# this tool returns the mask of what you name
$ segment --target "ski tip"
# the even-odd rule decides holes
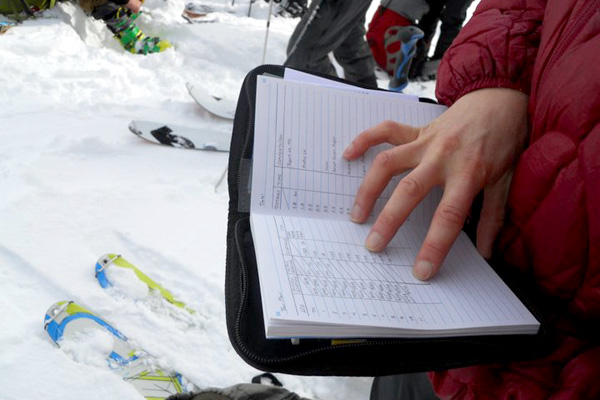
[[[108,267],[117,259],[121,257],[120,255],[111,253],[107,253],[98,259],[95,265],[95,276],[102,288],[106,288],[111,286],[111,282],[108,280],[107,276],[104,271]]]
[[[73,301],[69,301],[65,300],[63,301],[59,301],[51,305],[46,312],[44,319],[44,324],[46,325],[57,317],[60,313],[64,312],[69,304],[73,303]]]
[[[128,127],[131,132],[141,137],[142,133],[138,128],[135,121],[131,121]]]
[[[62,336],[62,329],[60,329],[60,322],[63,318],[62,314],[65,313],[67,308],[69,304],[74,303],[71,301],[60,301],[51,305],[46,312],[44,319],[44,329],[56,344]]]
[[[193,90],[194,86],[192,83],[188,82],[187,81],[185,85],[189,93],[191,94],[192,90]]]
[[[92,312],[77,304],[74,301],[66,300],[64,301],[59,301],[51,305],[46,312],[44,319],[44,328],[53,341],[58,344],[59,340],[63,337],[66,325],[75,319],[81,317],[98,319]]]
[[[44,328],[53,341],[57,344],[64,335],[68,325],[71,327],[70,330],[77,329],[82,326],[82,322],[87,327],[93,327],[95,328],[99,326],[107,330],[120,339],[127,341],[127,337],[91,311],[81,306],[73,301],[59,301],[50,306],[45,315],[44,320]]]

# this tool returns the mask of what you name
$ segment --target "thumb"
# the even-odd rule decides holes
[[[493,246],[497,236],[505,221],[506,205],[510,184],[512,177],[512,173],[507,173],[497,181],[484,189],[482,209],[479,222],[477,228],[476,241],[477,249],[484,258],[489,258],[492,256]]]

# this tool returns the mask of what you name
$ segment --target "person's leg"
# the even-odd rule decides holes
[[[94,8],[91,13],[92,17],[103,20],[110,31],[113,33],[124,49],[132,53],[143,54],[156,53],[171,47],[170,43],[159,38],[155,37],[146,37],[134,22],[139,14],[132,14],[130,10],[114,3],[108,2]]]
[[[409,79],[414,80],[420,77],[423,66],[427,60],[432,40],[436,31],[444,4],[444,0],[428,0],[429,7],[429,11],[419,20],[417,25],[424,33],[423,39],[418,42],[416,52],[412,62],[409,74]]]
[[[441,59],[448,47],[449,47],[460,31],[466,18],[466,13],[473,0],[447,0],[440,16],[441,21],[440,34],[432,60]]]
[[[328,54],[331,50],[328,46],[324,46],[319,43],[324,33],[332,22],[333,11],[330,3],[326,0],[313,0],[308,10],[303,16],[291,36],[287,48],[287,59],[283,65],[336,76],[335,75],[335,70],[328,58]]]
[[[369,1],[359,0],[314,0],[308,11],[301,19],[290,39],[287,50],[288,58],[283,65],[336,76],[335,71],[327,55],[338,48],[346,39],[358,21],[363,18],[370,5]]]
[[[98,6],[92,9],[91,14],[93,18],[102,20],[106,22],[107,21],[115,17],[119,10],[120,6],[109,2]],[[110,31],[114,33],[113,29],[111,29],[111,26],[108,26]]]
[[[410,374],[395,375],[380,377],[376,377],[373,382],[370,396],[370,400],[440,400],[435,394],[426,373],[414,373]]]
[[[336,59],[342,67],[344,71],[345,79],[371,86],[372,87],[377,87],[377,81],[374,73],[375,63],[368,45],[365,39],[365,20],[364,15],[361,19],[357,21],[347,37],[333,53]]]
[[[382,3],[382,7],[386,4],[386,7],[395,12],[403,16],[409,20],[414,22],[421,20],[423,16],[429,12],[430,6],[428,1],[424,0],[393,0]]]

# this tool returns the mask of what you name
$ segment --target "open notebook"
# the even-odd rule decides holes
[[[394,178],[379,200],[368,223],[361,225],[351,222],[348,215],[356,192],[375,156],[386,144],[370,150],[359,160],[350,163],[342,158],[342,152],[358,133],[387,119],[417,126],[425,124],[442,113],[445,107],[363,90],[354,91],[309,83],[296,82],[260,75],[257,84],[252,183],[251,226],[256,252],[266,334],[268,338],[303,338],[433,337],[499,334],[536,334],[540,324],[478,253],[466,235],[461,234],[450,252],[440,273],[431,281],[423,282],[412,277],[412,266],[442,192],[435,191],[414,211],[384,252],[371,254],[363,245],[374,218],[382,208],[398,180]]]

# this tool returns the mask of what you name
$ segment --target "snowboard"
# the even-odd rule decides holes
[[[208,93],[204,89],[197,85],[194,85],[190,83],[186,83],[186,86],[190,94],[197,104],[210,113],[221,118],[232,120],[234,119],[237,104],[236,101],[212,95]]]
[[[141,138],[153,143],[188,149],[228,152],[230,147],[231,133],[218,132],[205,129],[193,128],[147,121],[132,121],[129,125],[129,130],[133,133]]]
[[[44,328],[52,340],[59,346],[75,350],[79,347],[81,353],[89,352],[90,348],[105,355],[109,368],[133,385],[137,391],[150,400],[161,400],[178,393],[187,393],[198,389],[179,373],[158,368],[158,360],[143,350],[132,345],[131,341],[123,334],[99,316],[72,301],[60,301],[49,307],[44,319]],[[112,338],[112,346],[105,339]]]

